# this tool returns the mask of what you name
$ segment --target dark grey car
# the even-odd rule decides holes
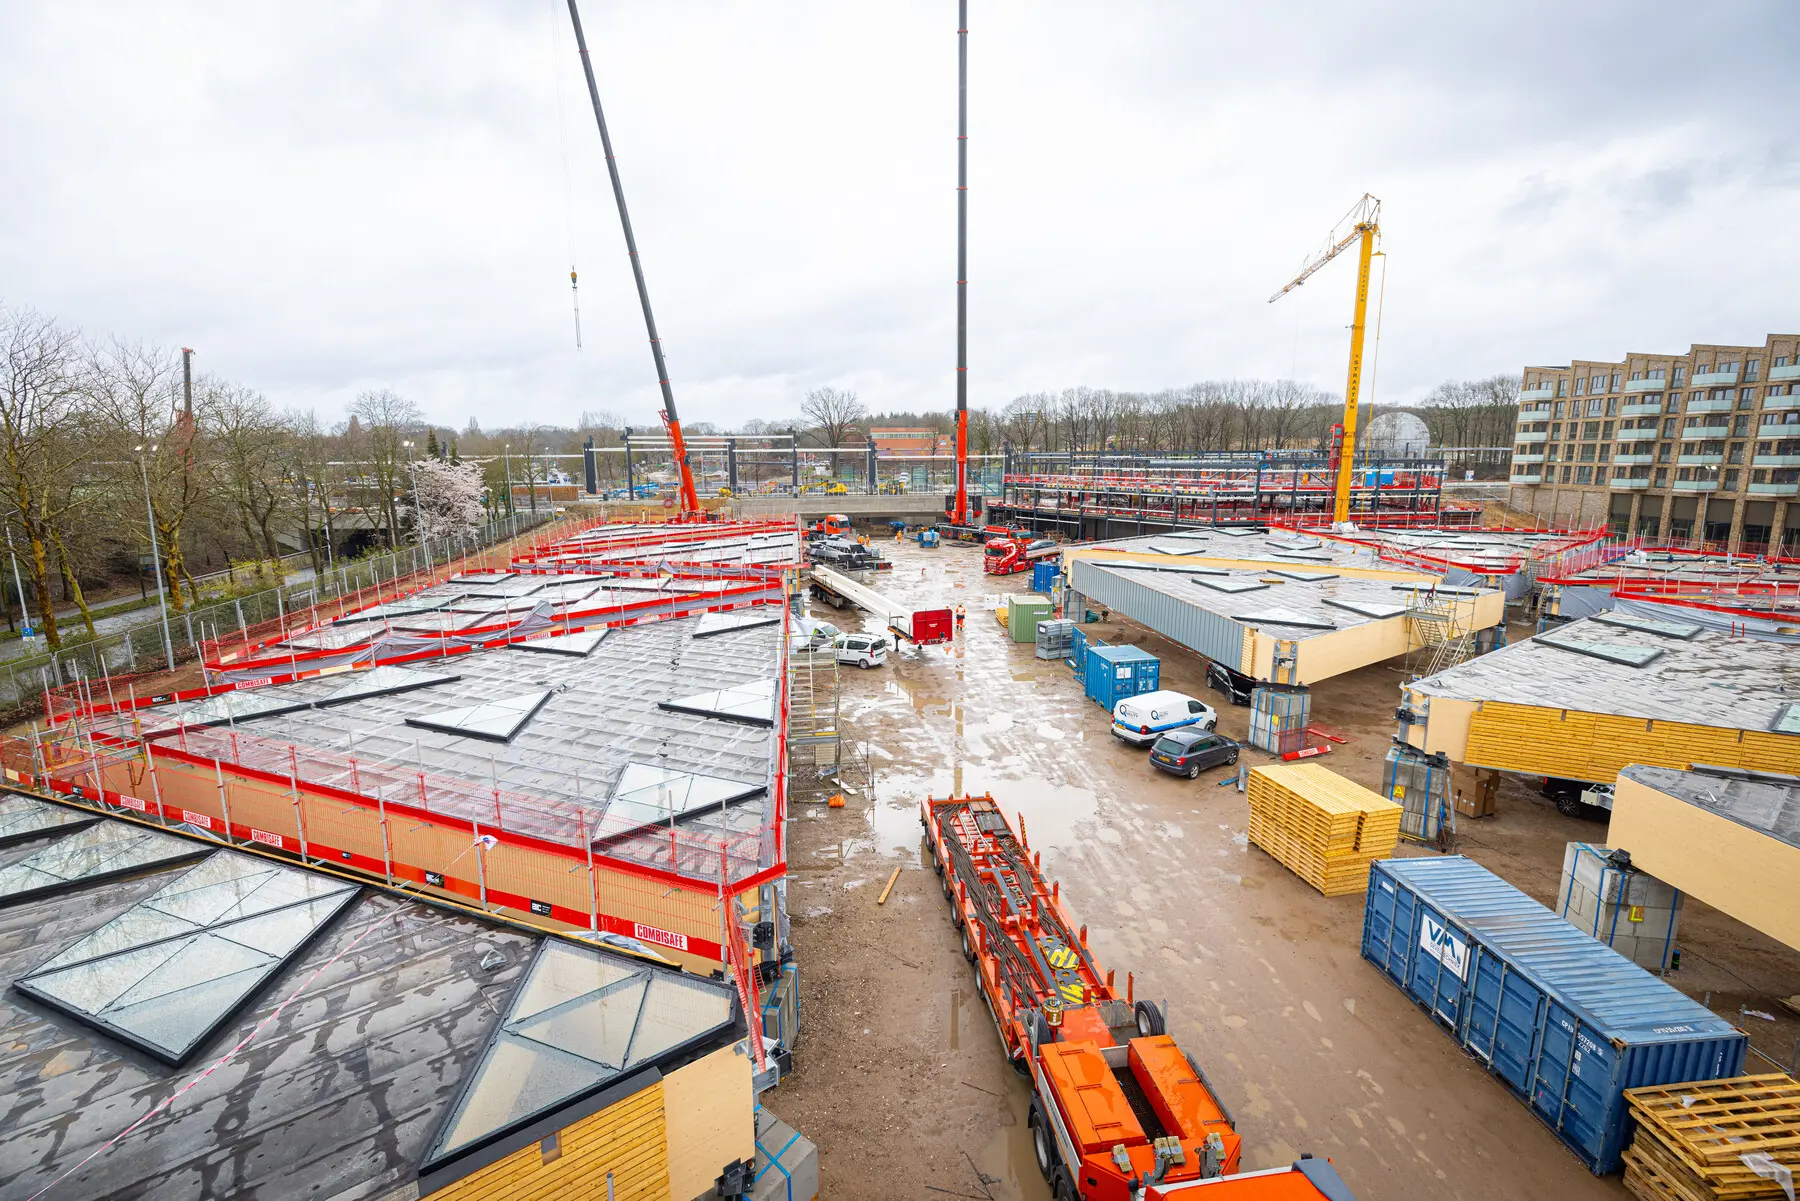
[[[1235,764],[1239,757],[1240,745],[1232,739],[1217,733],[1184,727],[1164,735],[1153,744],[1150,760],[1157,769],[1194,779],[1204,770],[1221,765]]]

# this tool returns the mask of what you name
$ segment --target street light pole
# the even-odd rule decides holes
[[[414,441],[407,440],[402,443],[408,454],[409,479],[411,483],[412,499],[415,522],[415,537],[422,546],[424,541],[422,515],[416,479],[416,470],[414,466],[413,455]]]
[[[172,674],[175,670],[168,616],[165,588],[155,524],[154,513],[144,451],[155,452],[156,444],[137,445],[138,459],[145,490],[147,522],[152,548],[152,555],[158,589],[161,620],[167,667]]]
[[[22,621],[22,630],[28,630],[32,628],[28,609],[16,557],[10,535],[10,523],[5,528],[5,535],[17,592],[21,607]]]
[[[513,516],[514,512],[512,485],[510,470],[510,443],[504,443],[503,448],[503,457],[505,465],[507,490],[506,495],[506,513],[509,518]]]

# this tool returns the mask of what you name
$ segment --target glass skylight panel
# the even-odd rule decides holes
[[[723,984],[615,958],[601,951],[553,939],[545,941],[495,1035],[445,1121],[426,1160],[429,1165],[524,1126],[675,1050],[728,1029],[734,1020],[731,993]]]
[[[1300,536],[1270,538],[1270,545],[1282,550],[1308,550],[1321,548],[1324,544],[1319,539]]]
[[[608,837],[630,832],[647,825],[665,824],[766,792],[764,783],[749,784],[720,777],[671,769],[654,764],[636,762],[628,764],[613,790],[601,820],[601,836]]]
[[[1270,586],[1257,581],[1238,578],[1196,578],[1192,581],[1200,585],[1223,593],[1236,594],[1265,589]]]
[[[352,901],[360,889],[354,884],[229,852],[219,852],[175,879],[113,920],[71,945],[16,984],[22,991],[145,1050],[167,1063],[178,1065],[294,954]]]
[[[439,711],[428,715],[405,717],[405,723],[414,727],[498,742],[509,742],[531,719],[554,692],[549,689],[543,689],[466,707]]]
[[[519,650],[580,657],[586,657],[612,632],[609,628],[603,626],[574,633],[559,634],[543,638],[537,638],[513,644]]]
[[[375,696],[396,694],[434,685],[455,682],[460,676],[393,666],[382,666],[371,669],[352,673],[342,684],[315,703],[321,706],[337,704]]]
[[[710,612],[703,615],[693,633],[693,638],[702,638],[733,631],[780,623],[783,610],[778,606],[763,606],[746,611]]]
[[[503,583],[517,579],[517,573],[511,572],[476,572],[459,575],[453,578],[453,582],[459,585],[491,585]]]
[[[372,624],[356,624],[341,627],[337,626],[323,628],[298,635],[287,640],[280,645],[298,650],[334,650],[345,649],[368,642],[379,630]]]
[[[1160,543],[1150,543],[1148,550],[1165,555],[1188,555],[1193,553],[1197,548],[1189,546],[1173,546]]]
[[[1279,567],[1271,569],[1270,574],[1301,582],[1318,582],[1340,578],[1337,573],[1305,570]]]
[[[1239,538],[1255,536],[1265,533],[1267,531],[1256,529],[1221,527],[1215,527],[1214,532],[1230,537]]]
[[[1703,627],[1697,624],[1626,615],[1615,612],[1601,612],[1593,615],[1592,620],[1603,624],[1636,630],[1648,633],[1690,641],[1702,632]]]
[[[348,617],[355,620],[362,620],[378,617],[390,618],[440,610],[463,598],[464,594],[459,592],[439,595],[424,595],[405,597],[380,605],[358,611]]]
[[[73,832],[17,862],[0,869],[0,905],[9,905],[75,885],[92,883],[163,864],[171,864],[209,854],[210,846],[149,829],[119,822],[105,821]]]
[[[1790,703],[1783,706],[1777,713],[1770,727],[1771,732],[1795,734],[1800,734],[1800,703]]]
[[[1231,614],[1233,620],[1259,625],[1275,625],[1314,629],[1337,629],[1336,623],[1327,618],[1305,616],[1280,607],[1263,610]]]
[[[179,723],[189,726],[203,726],[233,723],[290,712],[310,707],[310,701],[285,688],[238,690],[219,694],[196,703],[177,714]]]
[[[1407,611],[1406,606],[1388,602],[1332,598],[1321,598],[1321,604],[1378,619],[1383,619],[1401,616]]]
[[[1664,654],[1663,648],[1611,643],[1600,643],[1571,638],[1558,634],[1546,634],[1537,636],[1536,641],[1563,650],[1602,660],[1636,668],[1645,666]]]
[[[689,713],[760,726],[773,726],[776,714],[776,679],[763,679],[719,690],[659,702],[659,707],[669,711]]]
[[[89,825],[100,819],[93,815],[16,794],[0,794],[0,847],[57,832],[69,832],[71,828]]]
[[[1314,554],[1301,551],[1275,550],[1269,552],[1275,557],[1284,561],[1289,561],[1323,563],[1333,563],[1333,557],[1329,554]]]

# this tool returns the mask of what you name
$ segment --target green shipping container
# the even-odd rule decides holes
[[[1050,598],[1029,594],[1009,596],[1008,605],[1008,629],[1013,642],[1035,644],[1037,624],[1052,617],[1054,606]]]

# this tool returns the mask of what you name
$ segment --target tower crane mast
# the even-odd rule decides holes
[[[1296,277],[1270,297],[1271,304],[1302,284],[1336,257],[1354,245],[1359,246],[1359,266],[1355,296],[1341,441],[1335,464],[1333,523],[1342,523],[1348,519],[1350,486],[1354,471],[1358,404],[1363,362],[1367,304],[1374,247],[1379,238],[1380,201],[1366,192],[1329,236],[1325,248],[1305,263]]]

